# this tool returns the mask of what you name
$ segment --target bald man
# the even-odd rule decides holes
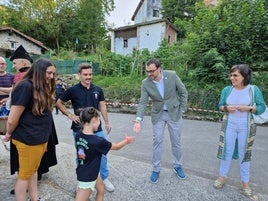
[[[6,67],[7,67],[5,58],[1,57],[0,58],[0,106],[3,107],[5,106],[7,101],[9,97],[9,93],[11,92],[13,83],[14,81],[14,75],[6,72]]]

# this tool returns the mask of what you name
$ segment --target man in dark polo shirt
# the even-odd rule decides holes
[[[108,119],[108,117],[103,90],[99,87],[91,83],[93,74],[91,65],[87,63],[80,63],[78,71],[78,75],[80,79],[79,83],[67,89],[61,97],[57,100],[56,105],[60,111],[64,114],[70,119],[72,120],[72,124],[71,128],[73,131],[74,138],[77,132],[81,129],[79,122],[79,111],[77,110],[87,107],[93,107],[97,109],[101,112],[105,125],[108,134],[111,128]],[[111,192],[114,191],[114,187],[112,183],[108,179],[109,171],[107,163],[107,159],[105,155],[103,155],[101,161],[100,174],[106,189],[106,190]],[[102,130],[101,123],[95,135],[102,137],[107,138],[107,136]],[[67,109],[65,105],[66,101],[71,101],[74,112],[72,115]]]

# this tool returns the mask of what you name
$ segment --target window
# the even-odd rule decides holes
[[[172,36],[168,35],[168,43],[172,42],[171,41],[171,37]]]
[[[153,17],[159,17],[159,10],[153,10]]]
[[[124,39],[123,43],[124,41],[123,46],[125,48],[129,47],[128,46],[128,40],[126,39]]]
[[[16,50],[14,49],[18,49],[17,48],[16,42],[12,41],[10,41],[10,45],[11,49]]]

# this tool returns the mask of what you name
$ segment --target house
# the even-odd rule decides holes
[[[135,50],[140,50],[147,49],[151,52],[157,50],[161,42],[165,39],[170,43],[176,42],[177,38],[177,30],[167,19],[162,19],[161,10],[161,0],[141,0],[138,5],[131,19],[134,23],[134,25],[130,25],[113,29],[111,32],[111,51],[117,54],[125,55],[130,54]]]
[[[214,7],[218,5],[218,0],[204,0],[204,2],[206,6],[210,6]]]
[[[5,57],[7,58],[11,56],[15,49],[16,50],[21,44],[25,48],[30,55],[40,55],[44,53],[50,49],[43,45],[43,43],[31,37],[26,35],[11,27],[0,27],[0,56]]]
[[[161,4],[161,0],[141,0],[138,5],[131,19],[135,24],[140,23],[156,20],[154,19],[162,19],[162,15],[160,11],[161,11],[162,6]]]

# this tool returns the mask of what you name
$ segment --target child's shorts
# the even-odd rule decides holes
[[[78,181],[78,188],[83,189],[89,189],[93,191],[95,187],[96,181],[97,180],[90,182],[86,182]]]

